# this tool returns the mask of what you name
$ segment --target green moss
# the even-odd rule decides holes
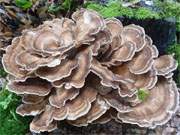
[[[180,21],[178,22],[176,22],[176,29],[179,33],[180,31]]]
[[[15,110],[20,103],[20,97],[19,97],[14,94],[10,92],[4,87],[0,92],[0,135],[25,135],[28,131],[30,119],[26,117],[25,118],[18,115]]]
[[[151,9],[145,8],[140,8],[134,9],[126,7],[123,7],[120,2],[114,2],[107,4],[109,5],[103,6],[102,5],[95,3],[92,2],[88,4],[87,3],[86,8],[96,10],[98,12],[104,17],[109,18],[107,17],[123,16],[130,17],[134,17],[138,19],[154,18],[157,19],[161,17],[155,12],[150,10]]]
[[[107,18],[109,17],[122,16],[133,17],[133,13],[132,9],[128,8],[122,6],[120,2],[114,2],[110,3],[106,6],[103,6],[99,4],[93,2],[89,2],[91,3],[86,4],[86,8],[88,9],[92,9],[100,13],[103,17]]]
[[[174,54],[176,59],[179,64],[180,62],[180,44],[173,44],[175,45],[171,45],[167,50],[168,53],[170,54]],[[180,68],[180,63],[178,66],[179,70]]]
[[[156,2],[156,5],[161,9],[160,16],[163,18],[171,17],[175,17],[176,19],[176,25],[177,31],[180,31],[180,3],[178,2],[167,2],[169,1],[165,2],[161,2],[160,1]]]
[[[145,101],[147,98],[149,94],[150,93],[146,90],[142,88],[139,89],[137,95],[138,93],[138,97],[141,101]]]
[[[93,2],[89,2],[85,4],[84,7],[86,7],[88,9],[92,9],[96,11],[101,11],[103,7],[104,8],[105,7],[101,5]]]
[[[138,19],[148,19],[146,18],[150,19],[154,19],[152,18],[156,19],[160,19],[160,17],[158,13],[150,10],[151,9],[143,8],[137,8],[139,9],[135,9],[134,13],[134,17]]]
[[[180,3],[176,2],[156,2],[156,4],[161,10],[161,16],[164,17],[172,17],[173,16],[177,18],[180,17]]]
[[[0,68],[0,77],[4,77],[8,74],[3,70],[5,69]]]
[[[31,8],[33,4],[32,5],[32,1],[26,0],[15,0],[15,2],[16,6],[17,6],[23,9],[24,10]]]
[[[48,12],[54,13],[65,10],[65,11],[68,10],[71,6],[72,1],[70,0],[65,0],[64,2],[60,3],[61,2],[49,4],[51,5],[48,7]]]
[[[131,9],[124,7],[122,7],[122,5],[120,3],[116,2],[109,4],[108,7],[106,7],[101,10],[101,14],[105,17],[108,17],[121,16],[133,17],[133,11]]]
[[[77,4],[80,4],[76,1],[72,0],[65,0],[61,1],[55,1],[50,3],[52,4],[48,5],[48,12],[53,13],[63,12],[67,13],[71,11],[69,10],[75,10],[79,5]]]
[[[104,17],[106,18],[111,17],[122,16],[131,17],[139,19],[160,19],[170,17],[175,17],[176,19],[176,25],[177,31],[180,31],[180,3],[176,2],[159,2],[159,1],[154,4],[161,10],[158,12],[153,11],[150,9],[142,7],[138,8],[123,7],[119,1],[115,1],[117,2],[112,2],[106,5],[101,5],[97,3],[93,2],[90,2],[86,3],[85,7],[89,9],[92,9],[98,12]]]
[[[170,54],[174,54],[175,56],[176,61],[177,59],[178,65],[178,70],[177,68],[178,72],[179,73],[175,74],[175,80],[180,87],[180,44],[173,44],[175,45],[171,45],[167,50],[168,53]]]
[[[58,12],[61,8],[61,6],[55,4],[51,4],[48,8],[48,12],[53,13],[54,13]]]

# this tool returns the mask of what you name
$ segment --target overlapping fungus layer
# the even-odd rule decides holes
[[[17,109],[17,113],[23,116],[35,116],[30,125],[30,130],[34,132],[51,131],[57,128],[57,122],[66,120],[71,124],[77,126],[86,126],[92,123],[105,123],[112,119],[121,122],[137,124],[143,127],[154,127],[157,125],[161,125],[168,121],[178,106],[178,91],[175,83],[172,78],[173,74],[172,71],[176,69],[177,64],[171,55],[166,55],[158,57],[158,52],[150,37],[146,35],[143,28],[134,24],[125,26],[118,20],[114,18],[110,19],[103,19],[100,15],[93,11],[82,9],[77,11],[72,15],[72,19],[64,18],[48,21],[36,28],[23,31],[21,36],[13,39],[12,44],[6,49],[6,53],[3,57],[3,64],[5,69],[9,74],[8,79],[9,81],[8,86],[10,91],[22,96],[22,103]],[[142,89],[149,93],[145,100],[140,100],[137,92]]]

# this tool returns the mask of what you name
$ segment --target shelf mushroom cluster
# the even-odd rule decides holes
[[[66,120],[71,124],[77,126],[86,126],[93,123],[105,123],[112,119],[121,122],[136,124],[142,127],[153,127],[166,123],[177,109],[179,100],[178,89],[172,78],[173,72],[178,65],[171,55],[165,55],[158,57],[158,51],[150,37],[146,35],[143,28],[134,24],[125,26],[118,20],[114,18],[110,19],[104,19],[96,12],[89,10],[81,9],[72,14],[72,19],[65,18],[57,19],[50,21],[46,21],[39,27],[22,31],[22,36],[14,38],[11,45],[6,48],[6,53],[3,57],[3,65],[5,70],[9,73],[8,78],[8,87],[10,91],[22,96],[22,103],[17,109],[17,113],[23,116],[35,116],[30,125],[30,130],[37,133],[45,131],[51,131],[57,128],[58,121]],[[140,100],[138,96],[139,89],[144,89],[148,94],[145,100]]]

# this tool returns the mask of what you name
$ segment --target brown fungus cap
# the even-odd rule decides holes
[[[42,102],[34,104],[22,104],[19,106],[18,107],[16,110],[17,113],[23,116],[35,116],[39,114],[44,111],[44,108],[46,104],[45,101]]]
[[[52,94],[49,98],[49,103],[53,106],[57,108],[61,108],[61,107],[65,106],[66,101],[74,99],[79,93],[79,90],[74,88],[68,89],[68,90],[62,87],[61,88],[57,88],[54,93],[55,94]]]
[[[53,116],[54,108],[48,105],[45,106],[45,111],[40,115],[34,118],[32,122],[30,124],[30,130],[34,132],[39,133],[45,131],[49,131],[49,132],[55,129],[56,129],[57,123],[56,121],[53,121],[53,117],[51,116]]]
[[[51,90],[52,86],[51,85],[48,81],[38,78],[29,78],[24,82],[11,82],[11,80],[8,84],[8,86],[9,90],[17,94],[31,94],[41,96],[45,96],[49,94]]]
[[[45,98],[44,96],[40,96],[27,94],[27,95],[24,94],[22,98],[22,102],[26,104],[37,104],[43,101]]]
[[[71,125],[80,126],[87,126],[89,122],[90,123],[91,123],[99,118],[109,109],[109,105],[104,101],[102,97],[98,96],[96,100],[92,103],[92,106],[88,113],[82,117],[79,117],[81,118],[74,120],[76,121],[69,121],[69,123],[73,124]]]
[[[173,56],[169,55],[165,55],[163,56],[158,57],[160,58],[155,59],[154,64],[153,63],[155,70],[156,70],[158,75],[166,75],[170,73],[176,69],[177,67],[177,63],[174,59]]]
[[[131,25],[125,26],[122,31],[121,35],[122,37],[122,41],[125,42],[130,41],[134,43],[136,47],[136,51],[141,51],[145,44],[145,39],[144,41],[145,35],[145,33],[143,28],[139,26],[133,24]]]
[[[120,113],[118,114],[118,118],[124,122],[135,124],[137,124],[142,127],[154,127],[157,125],[161,125],[166,123],[171,117],[175,109],[176,110],[177,110],[179,99],[177,88],[175,84],[175,82],[168,83],[167,81],[163,79],[164,80],[160,80],[154,88],[149,91],[150,93],[148,97],[145,101],[141,103],[136,105],[137,106],[132,107],[132,111],[124,114]]]
[[[4,68],[8,74],[8,87],[10,91],[22,96],[22,103],[17,109],[17,113],[23,116],[30,115],[35,117],[30,125],[30,131],[38,133],[46,131],[51,131],[57,128],[57,123],[63,120],[67,120],[71,124],[77,126],[85,126],[96,123],[105,123],[112,119],[118,122],[123,122],[135,124],[144,127],[153,127],[163,124],[168,121],[176,110],[179,96],[176,85],[172,78],[173,72],[178,66],[172,55],[166,55],[158,57],[159,53],[156,47],[153,43],[150,37],[146,35],[143,28],[134,24],[125,26],[118,20],[114,18],[105,19],[96,12],[91,10],[81,9],[72,14],[71,18],[63,18],[46,21],[41,25],[36,28],[29,29],[23,31],[21,36],[14,38],[11,45],[7,47],[2,60]],[[145,100],[141,100],[138,95],[139,90],[145,90],[148,94]]]
[[[100,117],[94,121],[93,120],[93,124],[104,124],[108,122],[113,119],[111,115],[112,111],[112,109],[110,109],[105,112],[107,113],[105,113]]]
[[[10,74],[16,77],[17,78],[21,78],[26,76],[27,75],[27,71],[21,69],[23,68],[21,67],[17,64],[15,59],[19,53],[20,52],[24,51],[24,50],[20,41],[20,40],[19,36],[18,38],[14,38],[10,47],[9,45],[6,49],[6,55],[4,55],[2,61],[5,71]]]

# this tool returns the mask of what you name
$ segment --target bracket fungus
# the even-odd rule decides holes
[[[50,21],[46,21],[39,27],[23,31],[21,36],[13,39],[12,44],[8,46],[2,60],[4,68],[9,74],[8,80],[9,80],[8,86],[10,91],[22,96],[22,103],[17,109],[17,113],[23,116],[32,115],[34,118],[30,125],[30,130],[37,133],[45,131],[51,131],[57,128],[57,123],[63,120],[67,120],[71,124],[77,126],[86,126],[92,123],[104,123],[114,119],[119,122],[123,122],[137,124],[142,127],[153,127],[163,124],[168,121],[176,110],[179,103],[178,89],[172,78],[173,72],[176,68],[177,64],[173,57],[169,55],[159,56],[158,51],[150,37],[146,35],[143,28],[134,24],[125,26],[118,20],[114,18],[110,19],[104,19],[99,14],[94,11],[81,9],[72,14],[72,19],[65,18],[57,19]],[[145,89],[148,94],[144,100],[138,99],[138,89]]]

